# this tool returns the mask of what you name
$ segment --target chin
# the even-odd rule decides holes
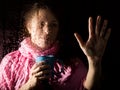
[[[39,48],[40,47],[43,51],[44,48],[44,50],[52,47],[55,42],[56,41],[50,40],[43,40],[45,41],[41,41],[37,44]]]
[[[40,45],[42,44],[38,45],[38,46],[40,49],[45,50],[50,48],[53,44],[49,43],[45,43],[45,44]]]

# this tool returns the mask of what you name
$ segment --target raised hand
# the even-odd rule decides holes
[[[96,25],[94,28],[93,23],[93,18],[91,17],[90,16],[88,22],[89,32],[89,36],[87,41],[85,42],[83,41],[81,37],[78,33],[74,33],[75,36],[78,42],[80,47],[84,53],[87,57],[88,58],[92,58],[92,60],[97,59],[101,59],[104,53],[109,37],[111,32],[111,28],[109,28],[107,27],[108,21],[106,20],[104,20],[102,24],[101,16],[97,16]]]

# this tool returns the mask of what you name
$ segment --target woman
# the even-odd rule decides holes
[[[37,90],[35,89],[41,90],[45,90],[47,86],[47,88],[51,88],[54,90],[86,90],[84,89],[91,90],[97,87],[97,83],[99,83],[101,74],[101,62],[102,58],[108,39],[110,35],[111,29],[107,29],[107,20],[104,20],[102,27],[101,26],[101,18],[102,17],[98,16],[96,22],[95,30],[94,30],[92,17],[89,18],[89,36],[87,42],[84,42],[78,33],[74,33],[75,37],[76,38],[78,42],[80,47],[86,56],[88,61],[88,70],[80,59],[76,57],[77,58],[66,58],[58,59],[65,55],[58,55],[61,54],[61,46],[59,38],[60,37],[59,32],[60,34],[60,24],[57,15],[55,15],[50,7],[45,4],[41,3],[34,3],[24,14],[23,21],[24,27],[26,31],[30,34],[21,42],[19,49],[6,55],[3,59],[0,65],[0,90],[32,90],[30,89]],[[48,55],[52,55],[54,56],[56,60],[54,62],[54,68],[50,68],[52,66],[44,61],[35,63],[38,56],[46,56]],[[70,63],[66,63],[66,62],[66,61]]]

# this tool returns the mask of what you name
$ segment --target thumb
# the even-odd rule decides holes
[[[78,33],[75,32],[74,35],[77,40],[78,43],[81,49],[83,48],[85,43],[83,41],[81,37]]]

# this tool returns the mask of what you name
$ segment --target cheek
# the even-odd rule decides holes
[[[37,34],[35,30],[34,29],[31,33],[31,37],[33,38],[36,37],[36,33]]]
[[[41,32],[37,31],[38,30],[33,30],[31,34],[31,38],[35,38],[34,39],[40,38],[41,34],[42,36]]]
[[[50,36],[48,37],[52,39],[56,39],[56,38],[58,34],[58,31],[54,31],[52,32],[51,32]]]
[[[55,31],[53,36],[56,37],[58,36],[58,30]]]

